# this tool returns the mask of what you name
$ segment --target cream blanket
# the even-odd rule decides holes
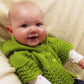
[[[38,4],[41,8],[44,14],[45,19],[45,23],[47,30],[47,31],[50,35],[65,41],[73,44],[74,45],[74,49],[78,52],[84,56],[84,37],[83,39],[84,33],[84,0],[29,0],[32,1]],[[8,23],[8,19],[7,15],[8,11],[12,4],[18,1],[22,1],[20,0],[0,0],[0,41],[3,40],[7,40],[9,37],[8,33],[6,31],[5,27],[6,27]],[[76,64],[72,64],[71,62],[65,62],[67,63],[63,66],[71,72],[77,74],[79,78],[84,80],[84,70],[80,69]],[[16,78],[16,76],[13,73],[12,76],[15,76],[14,78]],[[2,78],[5,78],[6,74],[5,76]],[[19,83],[19,80],[17,79],[14,80],[18,80]],[[11,83],[9,84],[13,84],[15,83]],[[2,54],[0,55],[1,57],[2,55]],[[2,84],[1,82],[0,84]]]
[[[21,82],[14,72],[15,72],[15,69],[12,67],[11,66],[9,63],[7,57],[6,59],[6,55],[5,57],[1,51],[0,52],[0,84],[23,84]]]

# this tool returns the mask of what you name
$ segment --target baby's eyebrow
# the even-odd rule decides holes
[[[43,18],[37,18],[37,21],[43,21]]]

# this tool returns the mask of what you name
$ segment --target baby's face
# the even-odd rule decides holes
[[[39,8],[34,6],[28,7],[30,6],[25,6],[27,7],[18,8],[16,9],[12,16],[14,17],[12,18],[11,19],[11,25],[10,23],[11,27],[10,25],[12,33],[11,35],[14,36],[19,43],[30,46],[35,46],[42,42],[45,38],[46,36],[46,32],[43,19],[43,15]]]

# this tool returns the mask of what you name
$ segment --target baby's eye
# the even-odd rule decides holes
[[[20,26],[22,27],[27,27],[27,24],[23,24],[23,25]]]
[[[41,23],[37,23],[36,26],[41,26],[42,24]]]

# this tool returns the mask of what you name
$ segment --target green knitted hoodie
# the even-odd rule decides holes
[[[70,74],[72,73],[70,73],[62,66],[62,62],[68,59],[69,53],[69,52],[72,48],[73,47],[72,45],[58,39],[46,36],[46,39],[40,44],[34,47],[32,47],[20,44],[21,43],[18,43],[14,37],[11,37],[11,39],[5,42],[4,43],[2,47],[2,50],[4,53],[9,59],[10,63],[16,70],[17,75],[20,77],[23,83],[23,84],[27,84],[28,82],[36,79],[39,74],[41,74],[45,77],[53,84],[73,84],[74,80],[73,79],[73,75]]]

